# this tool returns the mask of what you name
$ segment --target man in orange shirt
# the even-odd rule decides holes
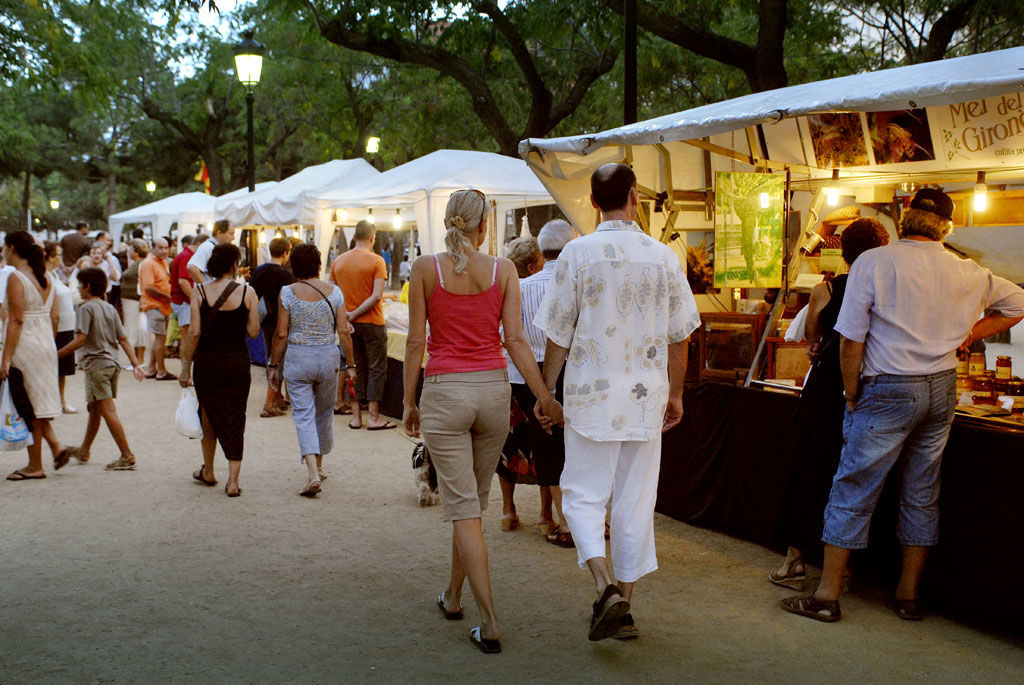
[[[175,376],[167,372],[164,362],[168,318],[172,312],[170,279],[166,261],[169,250],[168,242],[162,238],[155,238],[150,254],[139,264],[140,304],[140,311],[145,315],[149,331],[154,335],[150,357],[152,367],[146,370],[146,377],[161,380],[176,380]]]
[[[381,301],[387,273],[384,259],[373,251],[376,227],[367,221],[360,221],[355,228],[354,247],[336,258],[332,264],[330,278],[341,289],[348,313],[348,319],[355,329],[352,336],[357,375],[356,384],[357,401],[367,401],[369,414],[368,430],[394,429],[397,424],[381,419],[379,407],[385,385],[387,357],[387,336]],[[355,429],[362,428],[362,418],[357,405],[348,427]]]

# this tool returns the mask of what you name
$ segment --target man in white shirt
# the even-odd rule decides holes
[[[219,244],[233,242],[235,235],[235,230],[228,220],[220,220],[214,223],[212,238],[205,241],[196,248],[195,252],[189,260],[186,267],[189,274],[195,284],[205,283],[213,280],[206,270],[209,259],[215,246]]]
[[[577,548],[579,565],[592,571],[599,599],[593,605],[589,639],[630,638],[639,635],[628,609],[635,581],[657,568],[653,523],[659,469],[662,432],[678,424],[683,414],[682,397],[689,335],[700,326],[699,314],[681,263],[671,249],[642,232],[634,222],[638,204],[635,173],[625,164],[606,164],[591,175],[591,203],[602,212],[604,221],[591,234],[569,242],[561,253],[534,322],[547,336],[542,376],[552,390],[564,364],[565,463],[561,478],[562,508]],[[611,552],[618,583],[612,581],[606,560],[605,511],[614,492],[611,513]]]
[[[843,575],[851,550],[867,547],[870,520],[888,473],[897,466],[900,476],[900,510],[897,535],[903,547],[901,574],[892,602],[893,611],[903,620],[921,620],[918,593],[928,550],[939,541],[939,480],[941,461],[957,401],[955,390],[956,349],[1011,327],[1024,318],[1024,290],[970,260],[962,259],[945,250],[941,242],[952,228],[953,202],[943,191],[927,187],[917,193],[900,221],[898,242],[866,251],[852,265],[835,330],[840,333],[840,358],[847,408],[844,420],[844,445],[824,516],[824,566],[820,584],[813,594],[782,599],[784,610],[830,623],[841,618],[838,599]]]

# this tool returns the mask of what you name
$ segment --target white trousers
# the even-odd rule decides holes
[[[653,522],[661,455],[661,434],[649,441],[592,441],[566,425],[565,434],[565,465],[561,475],[562,509],[577,548],[579,565],[584,568],[588,559],[606,556],[605,531],[605,517],[608,501],[612,499],[610,527],[611,557],[616,579],[622,582],[634,582],[657,568]]]

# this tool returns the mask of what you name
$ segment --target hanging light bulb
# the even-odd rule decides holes
[[[838,185],[839,175],[838,167],[832,170],[832,184],[826,188],[826,198],[828,206],[837,206],[839,202],[839,189]]]
[[[403,223],[401,215],[400,210],[396,210],[395,216],[392,219],[392,225],[394,229],[401,229]]]
[[[343,223],[347,221],[348,217],[347,211],[344,209],[340,209],[335,211],[335,223]]]
[[[368,214],[365,220],[371,224],[375,224],[375,217],[374,217],[372,208],[368,210]]]
[[[266,233],[265,231],[259,231],[258,240],[258,241],[261,246],[266,244],[267,240]]]
[[[987,208],[987,186],[985,180],[985,171],[979,171],[977,175],[977,182],[974,189],[973,206],[975,212],[984,212]]]
[[[760,199],[760,206],[763,210],[769,208],[770,204],[770,196],[768,192],[761,192],[759,197]]]

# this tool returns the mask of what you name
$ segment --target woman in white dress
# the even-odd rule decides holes
[[[62,249],[59,243],[54,241],[45,241],[44,246],[46,264],[55,292],[59,314],[55,342],[58,349],[73,341],[76,324],[76,315],[73,292],[70,287],[61,280],[59,273],[62,263]],[[74,414],[78,411],[67,403],[65,391],[66,377],[75,374],[75,360],[72,354],[58,360],[59,389],[63,414]]]
[[[27,466],[8,475],[6,479],[14,481],[46,478],[42,464],[42,441],[46,439],[54,453],[54,466],[57,470],[67,463],[71,451],[61,448],[52,429],[51,420],[62,413],[58,381],[57,349],[54,341],[59,315],[55,292],[51,279],[46,272],[44,251],[26,231],[6,233],[4,254],[8,264],[16,270],[9,276],[4,303],[8,316],[3,353],[0,359],[0,380],[8,380],[13,369],[20,370],[26,396],[34,415],[31,425],[34,443],[28,447],[29,461]]]

